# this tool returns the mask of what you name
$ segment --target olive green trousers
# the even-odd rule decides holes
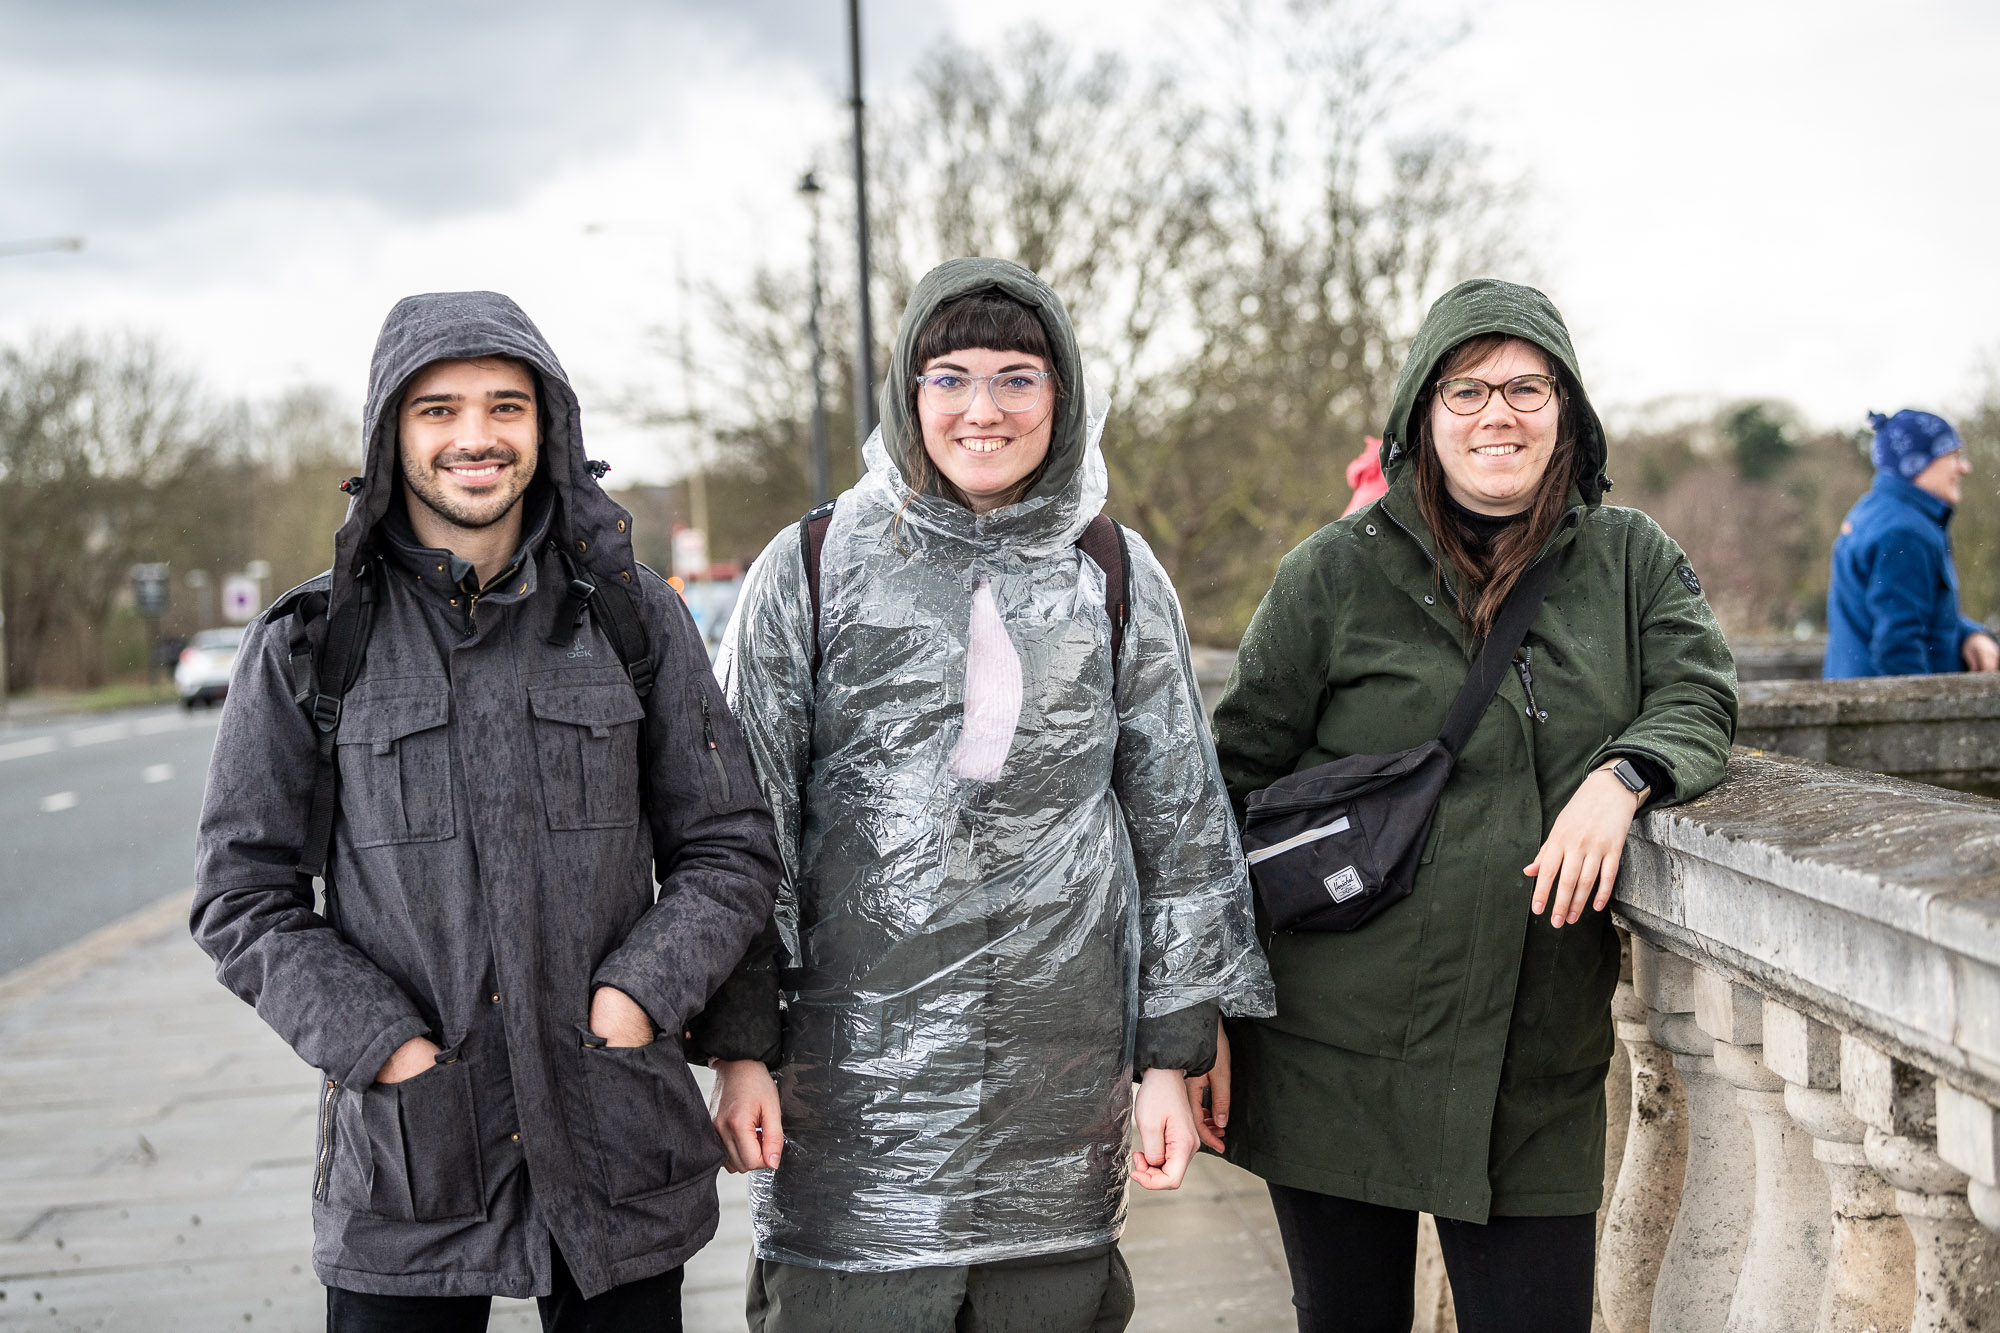
[[[1135,1308],[1131,1274],[1116,1246],[1105,1249],[966,1267],[931,1267],[885,1272],[846,1272],[752,1259],[748,1283],[747,1312],[750,1333],[1045,1333],[1117,1333],[1126,1328]]]

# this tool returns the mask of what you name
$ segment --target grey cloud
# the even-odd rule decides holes
[[[70,0],[60,4],[0,0],[0,175],[0,235],[147,226],[229,197],[263,192],[361,198],[407,217],[429,217],[503,205],[527,190],[552,160],[619,149],[662,121],[683,82],[724,62],[814,78],[835,94],[844,86],[844,7],[835,0],[776,0],[547,3],[380,0],[309,6],[254,0]],[[903,66],[942,26],[914,0],[878,0],[867,13],[870,58],[884,71]],[[698,108],[683,108],[689,133],[705,132]]]

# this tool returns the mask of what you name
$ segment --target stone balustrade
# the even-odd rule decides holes
[[[1738,750],[1723,785],[1688,806],[1650,813],[1634,828],[1613,910],[1630,935],[1632,967],[1614,1002],[1614,1019],[1633,1079],[1622,1161],[1607,1203],[1599,1269],[1599,1308],[1612,1333],[1842,1333],[2000,1329],[2000,904],[2000,802],[1889,777]]]
[[[1761,680],[1742,684],[1738,745],[1985,794],[2000,793],[2000,676],[1959,674],[1844,680]]]

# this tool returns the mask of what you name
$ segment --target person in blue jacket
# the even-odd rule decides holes
[[[1970,471],[1959,436],[1947,421],[1930,413],[1906,409],[1889,416],[1871,412],[1875,484],[1851,509],[1833,545],[1828,607],[1828,643],[1823,673],[1827,679],[1858,677],[2000,670],[2000,644],[1985,626],[1961,614],[1947,525],[1961,499],[1962,479]]]

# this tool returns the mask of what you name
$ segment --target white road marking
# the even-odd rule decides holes
[[[78,794],[73,791],[62,791],[44,797],[40,803],[40,810],[45,813],[55,813],[74,808],[78,803]]]
[[[129,723],[119,722],[76,730],[70,733],[70,745],[76,747],[125,739],[132,733]]]
[[[174,770],[172,764],[160,763],[151,765],[143,769],[141,774],[142,782],[150,784],[170,781],[174,775]]]
[[[0,761],[51,753],[57,749],[57,741],[54,736],[46,735],[0,745]]]
[[[182,728],[187,722],[180,713],[171,713],[140,719],[136,724],[136,731],[141,735],[152,735]]]

